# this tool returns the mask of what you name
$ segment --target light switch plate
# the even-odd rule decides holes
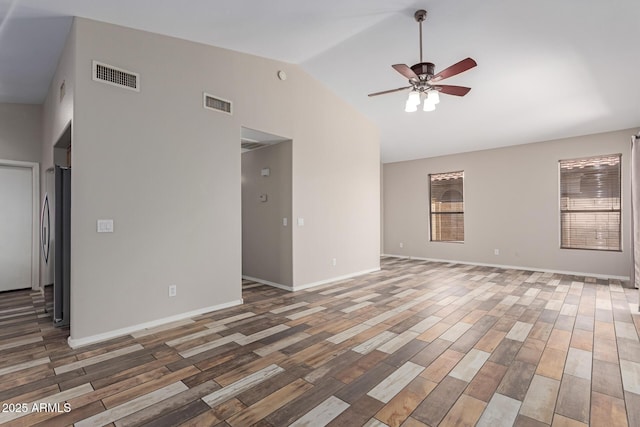
[[[300,226],[304,226],[304,218],[299,218],[301,217],[297,218],[297,225]]]
[[[114,230],[114,221],[111,219],[101,219],[97,220],[97,232],[100,233],[112,233]]]

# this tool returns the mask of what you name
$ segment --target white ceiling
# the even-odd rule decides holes
[[[640,126],[640,31],[636,23],[640,15],[640,0],[540,0],[533,2],[501,0],[328,0],[323,2],[295,0],[134,0],[0,0],[0,102],[42,103],[73,15],[183,38],[298,64],[378,125],[381,135],[383,161],[387,162],[456,153]],[[436,112],[404,113],[405,92],[369,98],[368,93],[405,86],[407,81],[389,66],[396,63],[414,64],[419,60],[418,27],[412,14],[421,7],[429,13],[424,25],[424,60],[436,63],[436,72],[468,56],[477,60],[478,66],[443,83],[473,87],[466,97],[442,96]]]

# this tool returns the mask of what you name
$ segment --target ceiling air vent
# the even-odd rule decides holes
[[[218,98],[204,92],[204,108],[222,112],[229,114],[232,114],[232,103],[229,101],[219,98]]]
[[[138,74],[96,61],[93,61],[93,80],[131,90],[139,91],[139,85],[140,75]]]

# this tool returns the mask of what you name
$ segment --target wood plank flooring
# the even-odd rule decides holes
[[[299,426],[602,426],[640,426],[640,316],[637,311],[638,291],[622,287],[617,281],[525,271],[390,258],[382,258],[382,271],[307,291],[292,293],[251,282],[243,283],[243,305],[72,351],[66,344],[67,330],[53,328],[43,309],[45,304],[38,292],[20,291],[0,294],[0,424],[15,426]]]

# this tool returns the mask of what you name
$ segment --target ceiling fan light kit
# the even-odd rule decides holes
[[[436,105],[431,103],[425,102],[423,106],[423,111],[429,112],[430,111],[434,111],[436,107],[434,106]]]
[[[426,102],[430,103],[434,105],[440,103],[439,92],[435,90],[431,90],[433,91],[429,91],[427,97]]]
[[[408,112],[413,112],[417,111],[418,107],[419,104],[416,104],[412,103],[408,100],[405,106],[405,111]]]
[[[411,91],[407,100],[407,103],[410,104],[419,105],[421,102],[421,97],[419,92],[415,91]]]
[[[405,107],[405,112],[415,112],[420,104],[423,103],[423,111],[435,111],[435,105],[439,103],[439,93],[457,96],[465,96],[471,89],[468,87],[436,84],[437,82],[464,72],[477,65],[476,61],[471,58],[467,58],[435,74],[435,65],[430,62],[423,62],[422,33],[422,22],[426,19],[427,11],[422,9],[415,12],[414,17],[419,24],[420,58],[420,62],[410,67],[405,64],[396,64],[392,66],[396,71],[408,79],[409,86],[369,94],[370,97],[411,89]]]

